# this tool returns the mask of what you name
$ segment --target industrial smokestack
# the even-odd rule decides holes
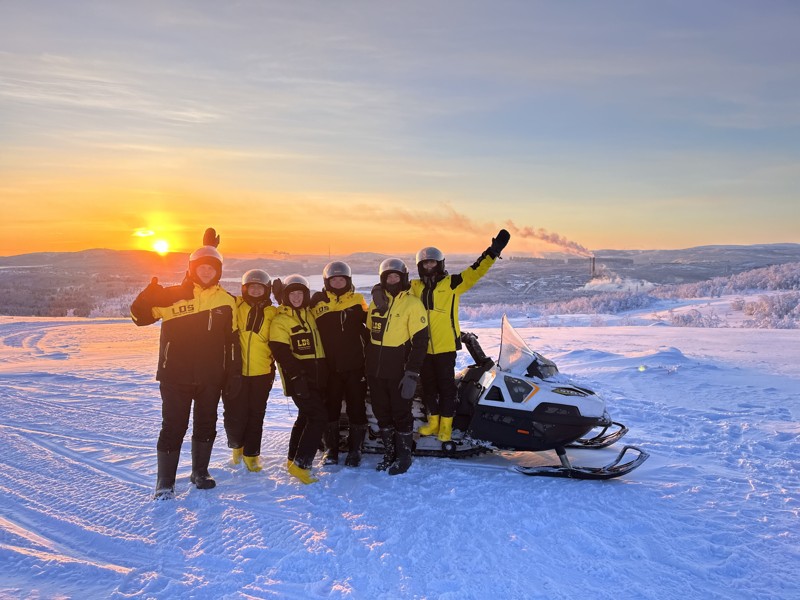
[[[596,274],[596,269],[595,258],[593,255],[590,260],[590,274],[592,279],[594,279]]]

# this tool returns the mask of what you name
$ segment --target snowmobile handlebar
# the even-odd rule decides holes
[[[460,340],[467,350],[475,363],[475,364],[487,369],[494,365],[494,361],[486,355],[478,341],[478,336],[469,332],[462,332],[460,336]]]

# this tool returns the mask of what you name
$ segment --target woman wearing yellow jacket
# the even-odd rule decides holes
[[[510,234],[503,228],[493,240],[491,244],[475,263],[457,275],[449,275],[445,268],[445,257],[441,251],[433,247],[423,248],[415,255],[420,279],[411,281],[411,292],[421,300],[427,312],[430,335],[427,352],[422,368],[421,377],[423,401],[428,411],[428,424],[419,429],[420,435],[437,435],[440,441],[450,441],[453,417],[455,413],[457,391],[454,379],[456,353],[460,348],[459,301],[460,295],[472,288],[497,260],[510,238]]]
[[[287,466],[290,474],[308,485],[319,480],[311,475],[311,467],[326,425],[325,391],[327,384],[327,369],[324,352],[314,318],[309,308],[310,294],[308,281],[304,277],[295,274],[287,277],[279,286],[275,286],[279,280],[274,281],[274,294],[282,300],[270,327],[269,346],[279,366],[285,395],[291,396],[298,409],[298,414],[290,435]]]
[[[251,269],[242,276],[242,296],[236,298],[236,322],[238,326],[242,355],[242,387],[237,397],[223,398],[224,410],[224,424],[234,464],[239,464],[243,459],[248,471],[258,472],[263,468],[260,456],[263,425],[269,394],[275,378],[275,364],[268,344],[270,327],[277,310],[271,303],[271,279],[267,272],[259,269]]]

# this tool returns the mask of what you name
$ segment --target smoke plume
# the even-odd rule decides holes
[[[531,238],[543,241],[559,247],[568,252],[580,256],[589,257],[593,256],[592,252],[576,242],[571,241],[556,233],[548,231],[542,228],[536,229],[527,226],[520,228],[510,221],[506,221],[505,225],[513,236],[518,236],[524,238]]]

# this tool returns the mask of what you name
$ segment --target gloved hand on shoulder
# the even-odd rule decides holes
[[[327,292],[323,291],[318,291],[313,294],[310,299],[310,306],[313,307],[322,302],[328,303],[330,301]]]
[[[371,291],[372,300],[376,307],[378,311],[381,315],[385,314],[388,309],[388,298],[384,289],[380,284],[376,284]]]
[[[510,233],[505,229],[501,229],[495,238],[493,238],[490,246],[487,250],[487,253],[494,258],[498,258],[503,249],[506,247],[510,239]]]
[[[412,399],[416,391],[417,385],[419,379],[419,374],[412,371],[406,370],[399,384],[400,394],[403,399],[407,400]]]

